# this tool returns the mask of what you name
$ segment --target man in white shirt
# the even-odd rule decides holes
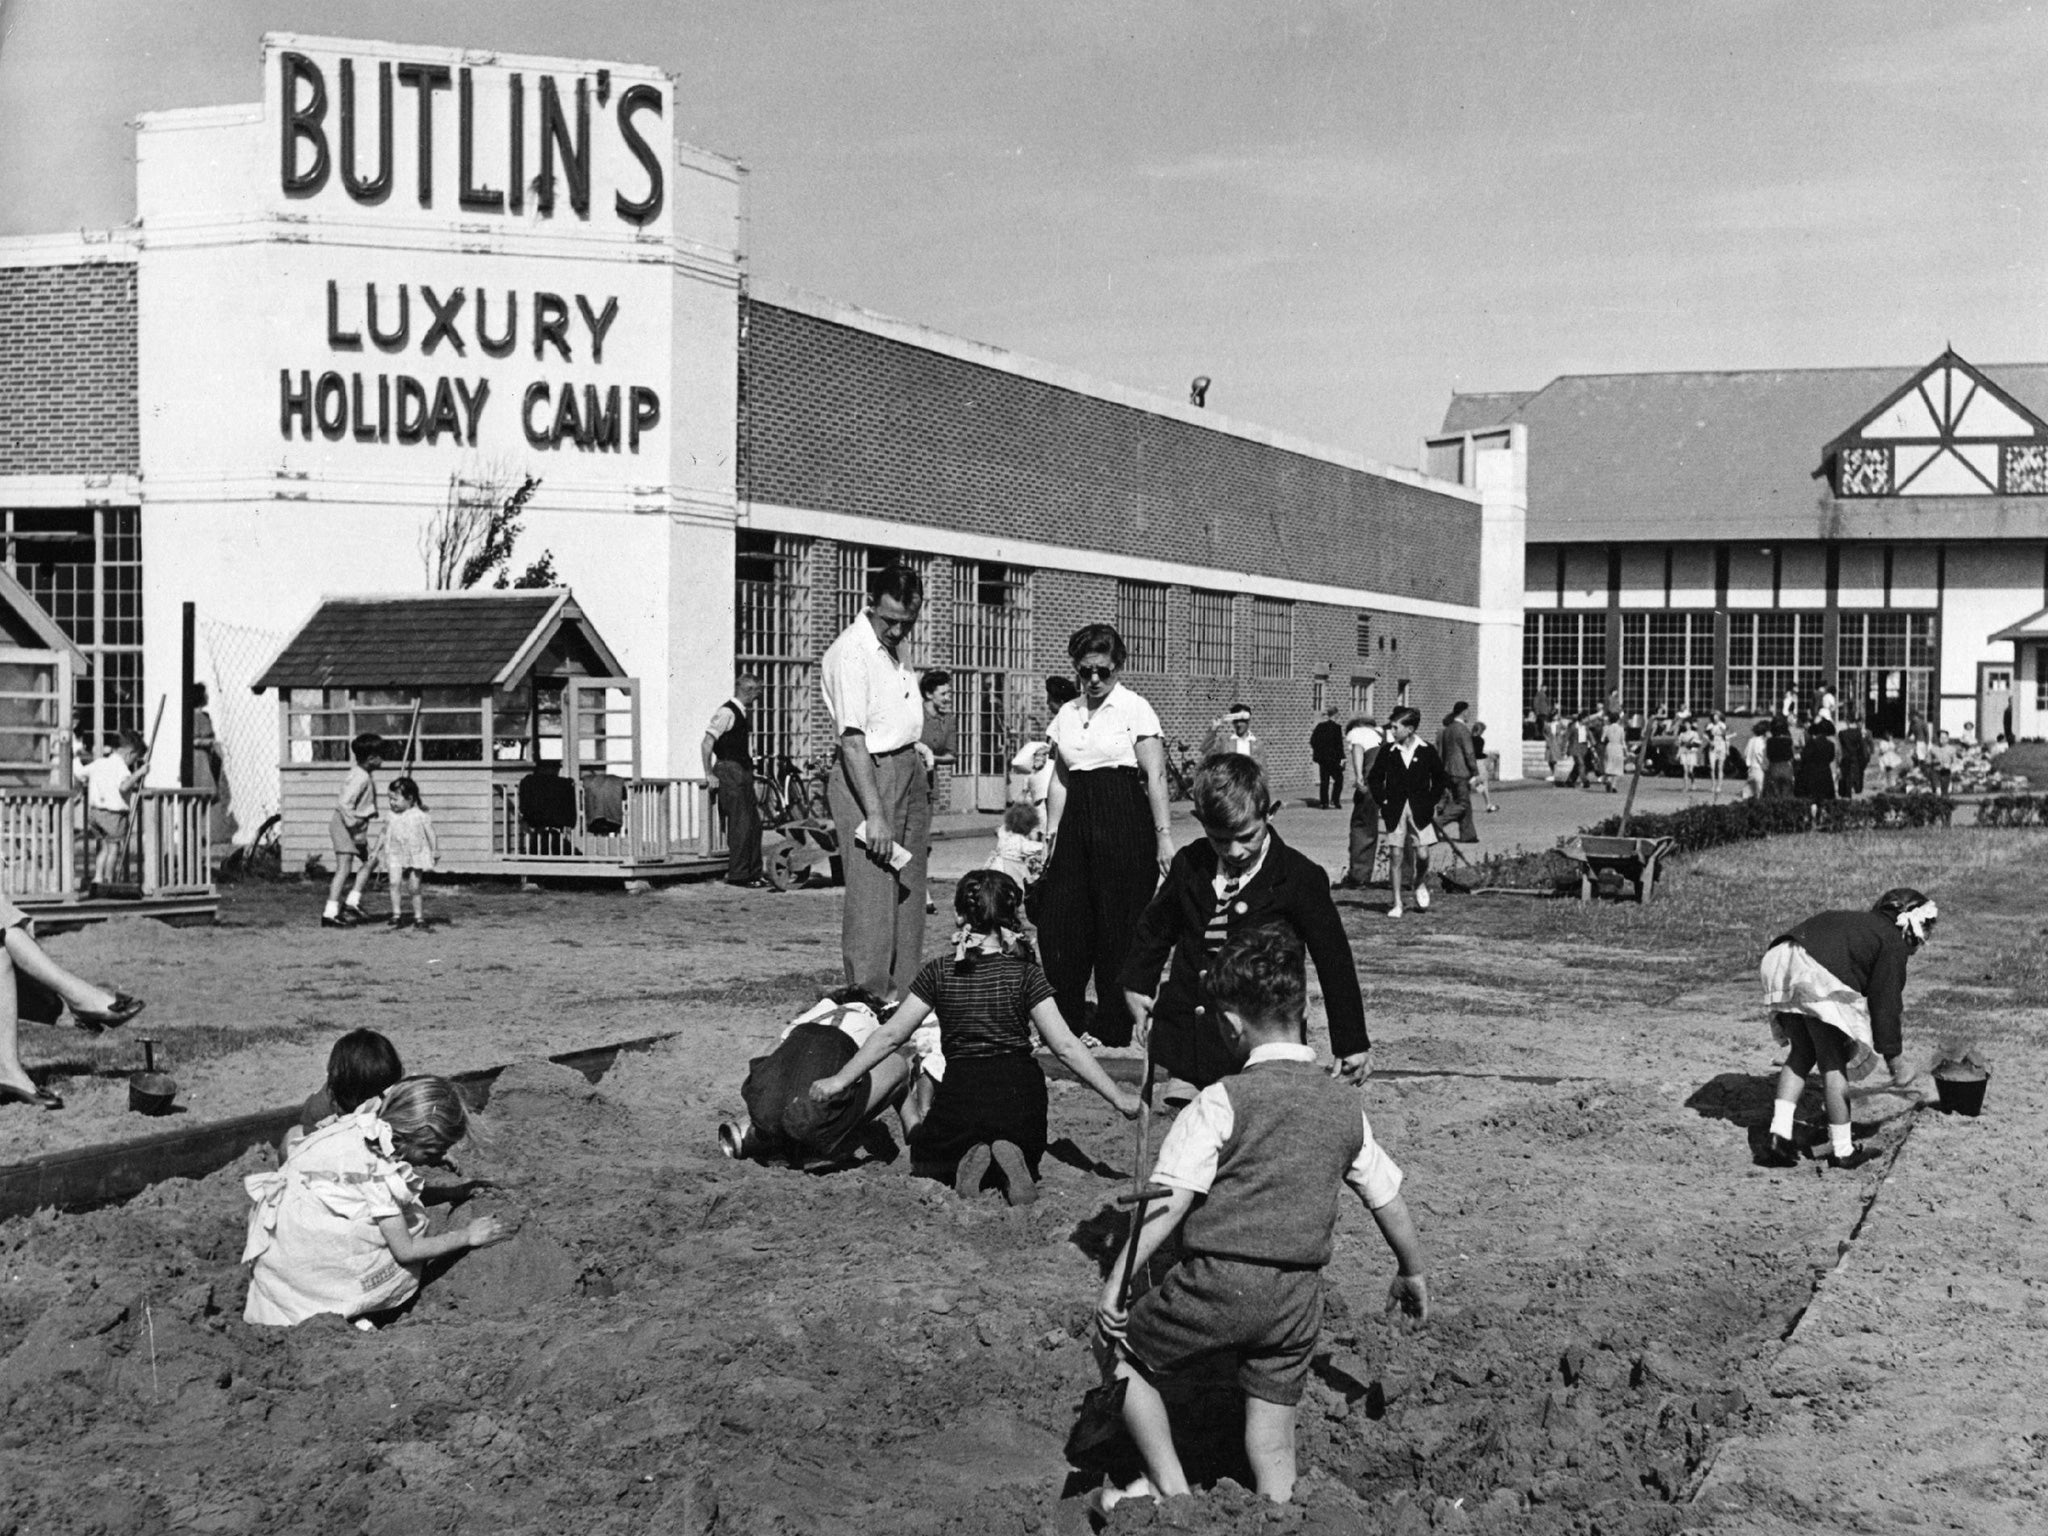
[[[1337,884],[1342,889],[1362,889],[1370,884],[1380,832],[1379,810],[1366,789],[1367,774],[1384,741],[1383,735],[1369,718],[1359,717],[1349,722],[1344,739],[1348,763],[1354,786],[1354,795],[1349,828],[1349,860],[1346,874]]]
[[[908,567],[890,566],[870,579],[868,606],[830,645],[820,664],[821,691],[838,733],[838,756],[827,787],[847,883],[842,916],[842,948],[846,983],[865,988],[892,1005],[903,995],[920,964],[926,900],[926,851],[903,845],[912,839],[913,796],[922,783],[923,766],[915,748],[924,728],[925,712],[917,673],[900,659],[898,650],[919,617],[923,599],[922,579]]]

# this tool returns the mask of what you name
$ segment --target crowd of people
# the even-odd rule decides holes
[[[1682,776],[1687,798],[1703,791],[1713,802],[1724,794],[1751,799],[1798,798],[1815,801],[1918,789],[1949,794],[1973,768],[1985,777],[2006,743],[1979,744],[1970,728],[1954,735],[1936,727],[1917,711],[1908,713],[1904,731],[1881,730],[1842,712],[1835,690],[1824,682],[1806,699],[1789,690],[1774,713],[1757,718],[1744,730],[1721,710],[1690,710],[1658,704],[1647,713],[1624,711],[1618,694],[1599,706],[1575,713],[1557,709],[1539,692],[1526,724],[1543,743],[1550,781],[1559,787],[1615,792],[1640,759],[1643,773]]]

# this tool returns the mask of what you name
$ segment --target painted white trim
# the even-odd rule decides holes
[[[974,364],[1188,424],[1472,503],[1480,501],[1478,490],[1301,438],[1180,401],[1098,379],[1075,370],[830,299],[777,282],[755,278],[748,283],[752,296],[767,303]]]
[[[201,131],[225,127],[260,125],[265,117],[262,102],[216,104],[142,111],[129,122],[138,133],[155,132]]]
[[[740,527],[861,544],[903,548],[919,552],[1220,591],[1470,623],[1520,623],[1520,612],[1494,613],[1477,607],[1376,592],[1017,539],[1002,538],[945,528],[756,502],[742,502],[739,511]]]
[[[81,475],[0,475],[0,505],[17,508],[96,506],[135,506],[142,501],[140,477],[133,474],[102,473]]]
[[[52,234],[0,238],[0,268],[32,268],[62,266],[132,264],[139,258],[139,232],[125,228],[109,230],[81,230]]]

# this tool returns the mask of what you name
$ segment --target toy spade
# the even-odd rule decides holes
[[[1104,1350],[1101,1381],[1084,1394],[1076,1421],[1065,1446],[1066,1459],[1078,1468],[1105,1460],[1104,1452],[1127,1435],[1122,1411],[1127,1381],[1115,1375],[1116,1351],[1112,1344]],[[1130,1192],[1117,1196],[1116,1205],[1131,1208],[1130,1229],[1121,1260],[1122,1271],[1119,1284],[1119,1311],[1128,1309],[1139,1240],[1151,1202],[1171,1195],[1166,1187],[1145,1182],[1149,1155],[1149,1102],[1144,1102],[1137,1120],[1136,1145]],[[1146,1087],[1140,1099],[1149,1101],[1149,1063]]]
[[[155,1039],[146,1038],[141,1041],[145,1054],[145,1070],[130,1077],[130,1110],[146,1115],[159,1116],[171,1113],[177,1092],[177,1084],[173,1078],[157,1071],[154,1056]]]

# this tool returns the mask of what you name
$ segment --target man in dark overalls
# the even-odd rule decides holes
[[[727,828],[728,852],[727,884],[757,888],[767,886],[761,858],[762,822],[753,782],[754,766],[751,754],[751,712],[763,689],[758,678],[744,674],[737,679],[735,697],[715,711],[705,731],[702,750],[706,773],[715,785],[720,811]]]

